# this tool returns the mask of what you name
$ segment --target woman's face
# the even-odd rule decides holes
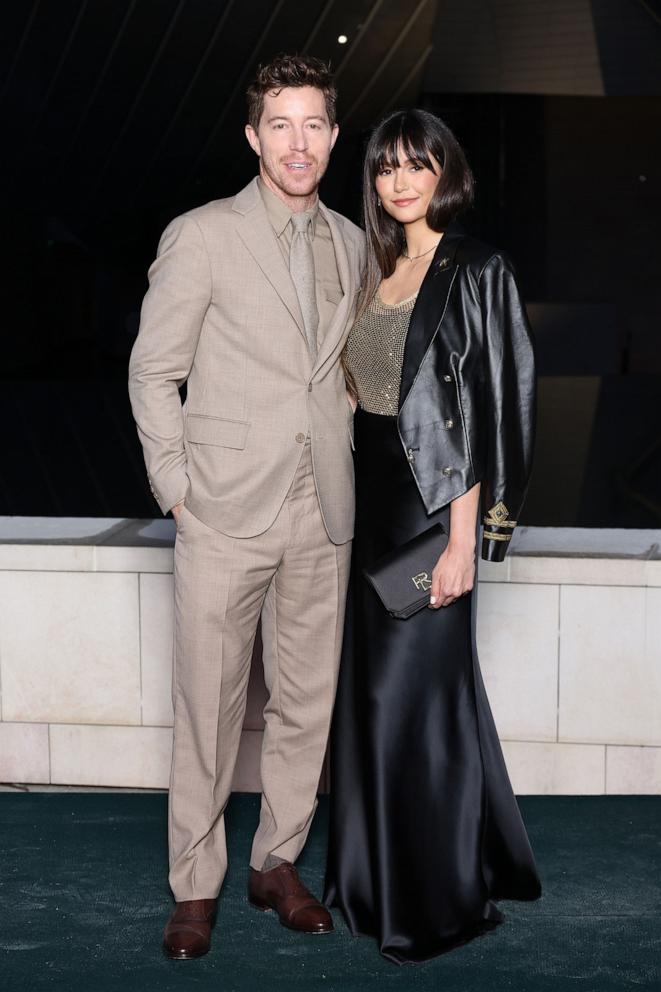
[[[422,164],[409,160],[400,144],[397,150],[398,164],[391,167],[385,167],[375,178],[375,188],[383,208],[395,219],[403,224],[409,224],[426,217],[428,207],[441,176],[441,169],[437,160],[430,155],[435,171],[430,170]]]

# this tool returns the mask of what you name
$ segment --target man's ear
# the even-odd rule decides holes
[[[337,140],[339,133],[339,125],[335,124],[332,129],[331,134],[331,150],[332,150]]]
[[[245,127],[245,134],[249,144],[256,155],[260,156],[261,154],[260,142],[257,133],[251,124],[247,124]]]

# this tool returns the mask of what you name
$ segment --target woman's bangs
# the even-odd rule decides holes
[[[388,128],[388,131],[380,136],[381,140],[376,148],[372,163],[373,175],[374,177],[386,168],[394,169],[398,167],[398,147],[400,140],[398,127]]]
[[[408,133],[402,133],[400,140],[401,147],[407,159],[412,163],[424,167],[435,173],[435,167],[431,156],[431,152],[424,139],[424,135],[420,133],[410,132]]]
[[[435,172],[435,166],[421,126],[418,121],[408,121],[404,117],[390,121],[380,136],[379,144],[375,151],[373,162],[373,177],[386,168],[394,169],[401,166],[398,155],[399,149],[403,151],[406,160]]]

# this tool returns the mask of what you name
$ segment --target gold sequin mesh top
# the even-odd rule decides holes
[[[417,294],[394,305],[383,304],[378,292],[367,308],[351,329],[345,349],[346,364],[355,382],[360,406],[369,413],[393,416],[397,415],[405,343],[411,315],[416,302]]]

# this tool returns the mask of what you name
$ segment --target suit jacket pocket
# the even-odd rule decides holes
[[[186,439],[193,443],[214,445],[236,449],[244,449],[250,423],[245,421],[237,421],[189,413],[186,418],[185,433]]]

